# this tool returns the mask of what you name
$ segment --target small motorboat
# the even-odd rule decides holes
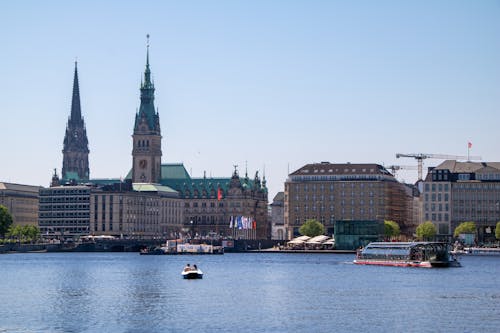
[[[200,269],[196,268],[191,268],[189,269],[184,269],[181,273],[184,279],[202,279],[203,277],[203,273]]]

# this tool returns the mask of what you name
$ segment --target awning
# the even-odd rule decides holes
[[[318,235],[320,236],[313,237],[306,241],[307,244],[321,244],[325,241],[329,239],[329,237],[324,235]]]

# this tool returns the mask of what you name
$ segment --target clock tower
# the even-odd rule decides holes
[[[74,181],[79,182],[89,180],[89,163],[88,154],[89,156],[88,142],[85,125],[81,112],[77,66],[77,62],[75,62],[73,89],[71,109],[71,114],[68,120],[63,145],[63,156],[62,179],[70,181]]]
[[[160,128],[159,115],[154,106],[154,85],[151,79],[151,73],[149,63],[149,34],[148,37],[146,67],[144,74],[144,81],[141,85],[140,91],[141,93],[139,110],[136,114],[133,135],[133,146],[132,155],[133,159],[132,174],[132,183],[159,183],[161,176],[161,158],[162,154],[161,147],[161,132]]]

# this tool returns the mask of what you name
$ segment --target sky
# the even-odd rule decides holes
[[[334,163],[376,163],[384,165],[417,166],[414,158],[396,158],[396,153],[417,153],[467,155],[467,143],[472,142],[471,155],[481,156],[483,161],[500,161],[500,1],[435,0],[431,1],[272,1],[21,1],[2,2],[0,13],[0,140],[1,146],[0,181],[48,186],[54,169],[61,173],[64,132],[70,112],[75,58],[78,62],[81,104],[89,141],[90,178],[123,178],[131,168],[132,134],[135,114],[140,103],[140,84],[146,62],[146,35],[150,34],[150,63],[155,85],[155,104],[159,111],[162,134],[163,163],[184,163],[192,177],[230,177],[236,164],[241,176],[247,168],[250,178],[265,173],[268,184],[270,202],[278,191],[282,191],[288,174],[309,163],[328,161]],[[417,170],[402,170],[396,174],[399,180],[412,183],[417,180]],[[423,168],[438,165],[442,160],[426,159]]]

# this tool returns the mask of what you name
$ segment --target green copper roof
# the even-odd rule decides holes
[[[74,171],[68,171],[63,175],[63,179],[66,180],[72,180],[79,181],[80,179],[79,175],[78,177],[78,172]]]
[[[155,90],[154,85],[151,79],[151,72],[149,64],[149,34],[148,36],[147,56],[146,63],[146,68],[144,74],[144,82],[142,82],[140,90],[141,91],[140,104],[139,110],[136,116],[134,129],[137,130],[138,126],[142,119],[146,120],[148,124],[149,130],[153,131],[160,132],[159,117],[158,113],[155,111],[154,100],[154,92]]]
[[[187,180],[191,179],[191,178],[187,171],[182,163],[178,163],[176,164],[162,164],[161,167],[161,178],[164,179],[174,179]]]
[[[187,171],[185,167],[182,163],[175,163],[171,164],[161,164],[161,175],[160,184],[180,193],[181,197],[193,198],[198,197],[216,198],[219,187],[225,197],[230,186],[232,178],[230,177],[215,177],[192,178]],[[239,177],[238,179],[242,189],[245,190],[254,190],[267,191],[266,188],[261,187],[260,181],[256,181],[245,177],[243,178]],[[125,179],[131,179],[132,171],[130,171]],[[159,186],[156,184],[147,184],[150,185]],[[134,184],[134,191],[136,184]]]

